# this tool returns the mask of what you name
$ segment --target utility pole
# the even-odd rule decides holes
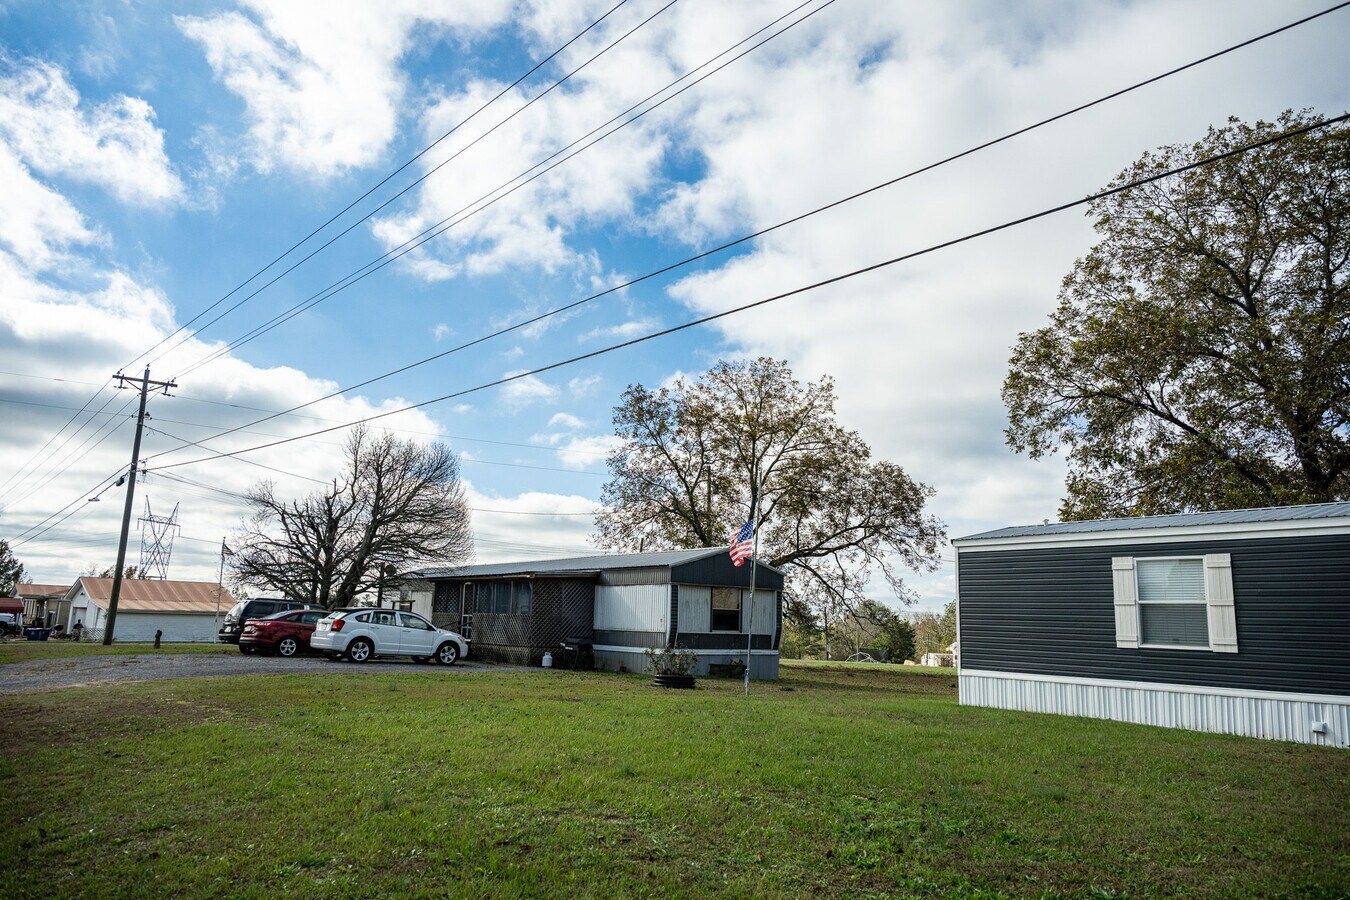
[[[130,467],[128,473],[128,484],[120,535],[118,552],[114,571],[107,620],[104,630],[102,645],[108,646],[112,644],[116,616],[123,576],[128,538],[133,506],[134,491],[138,467],[143,427],[145,418],[148,389],[152,384],[163,389],[165,396],[169,388],[178,386],[172,382],[151,381],[149,365],[140,380],[117,373],[114,377],[119,381],[118,388],[123,389],[130,383],[140,383],[140,401]]]

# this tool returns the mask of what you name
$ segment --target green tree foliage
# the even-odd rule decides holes
[[[1100,241],[1066,276],[1049,325],[1019,336],[1002,391],[1010,422],[1006,434],[1009,445],[1034,457],[1066,448],[1071,469],[1061,513],[1065,520],[1327,501],[1350,497],[1350,128],[1342,126],[1315,131],[1097,201],[1091,207]],[[1168,146],[1143,157],[1116,178],[1115,185],[1244,145],[1315,120],[1311,114],[1286,112],[1274,124],[1230,122],[1191,146]]]
[[[944,653],[957,639],[957,622],[956,601],[946,603],[941,614],[929,611],[921,611],[912,616],[911,621],[915,637],[914,659],[918,659],[927,653]]]
[[[18,585],[24,581],[26,576],[25,568],[13,554],[7,541],[0,540],[0,596],[13,597],[17,595]]]
[[[723,546],[752,512],[752,486],[760,485],[759,508],[760,560],[788,570],[795,598],[815,609],[826,603],[850,605],[860,602],[870,575],[879,570],[900,599],[910,598],[899,569],[935,569],[945,526],[923,508],[933,490],[909,477],[897,463],[871,460],[871,451],[858,434],[836,424],[834,384],[827,376],[817,383],[798,383],[785,363],[764,357],[751,362],[721,362],[697,379],[679,379],[673,386],[650,390],[640,385],[630,386],[613,416],[621,444],[609,457],[611,478],[601,493],[606,511],[597,518],[597,542],[603,547],[628,551]]]

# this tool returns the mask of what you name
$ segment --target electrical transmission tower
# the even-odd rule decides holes
[[[177,503],[169,517],[152,515],[150,502],[147,496],[145,503],[145,514],[137,521],[142,527],[139,574],[141,578],[166,580],[174,539],[179,530],[176,519],[178,508]]]

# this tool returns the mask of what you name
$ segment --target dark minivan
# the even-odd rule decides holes
[[[278,598],[259,598],[239,601],[226,613],[222,626],[218,632],[218,641],[233,644],[239,643],[244,624],[247,620],[264,618],[278,612],[303,609],[325,610],[322,606]]]

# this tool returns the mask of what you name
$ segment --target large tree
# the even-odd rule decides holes
[[[353,605],[362,594],[384,587],[413,561],[457,562],[470,558],[473,546],[469,512],[459,477],[458,460],[445,445],[400,440],[389,434],[373,437],[364,427],[353,430],[346,445],[346,469],[330,486],[296,501],[279,498],[272,482],[261,482],[246,493],[253,514],[231,539],[235,553],[229,558],[233,582],[278,592],[289,598],[335,608]]]
[[[18,585],[23,582],[26,576],[24,567],[13,554],[7,541],[0,540],[0,596],[7,597],[13,597],[17,595]]]
[[[815,606],[858,603],[873,572],[880,572],[901,600],[912,597],[901,579],[901,569],[930,570],[937,565],[938,544],[945,538],[943,523],[923,509],[933,490],[909,477],[897,463],[871,460],[871,451],[856,432],[843,429],[836,421],[833,380],[800,384],[784,362],[763,358],[750,362],[721,362],[700,377],[653,390],[631,385],[613,415],[620,446],[609,456],[611,479],[601,492],[605,511],[597,518],[597,541],[604,547],[630,551],[727,545],[734,530],[750,517],[757,485],[761,560],[787,570],[795,598]]]
[[[1033,457],[1066,449],[1070,471],[1061,516],[1072,519],[1329,501],[1350,495],[1350,127],[1323,128],[1096,201],[1090,206],[1100,241],[1066,276],[1049,325],[1018,337],[1002,392],[1009,412],[1008,443]],[[1274,124],[1231,121],[1192,146],[1170,146],[1145,155],[1116,178],[1114,186],[1248,144],[1315,120],[1311,114],[1286,112]]]

